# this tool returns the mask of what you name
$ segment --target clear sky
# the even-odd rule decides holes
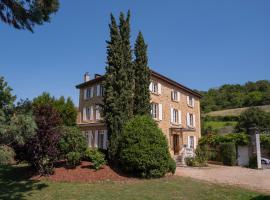
[[[193,89],[204,90],[227,83],[242,83],[264,79],[270,79],[270,0],[229,0],[223,1],[211,0],[187,0],[183,1],[175,0],[108,0],[104,1],[98,0],[62,0],[60,10],[53,16],[50,23],[35,28],[35,33],[16,30],[0,22],[0,75],[3,75],[13,89],[18,98],[32,98],[46,91],[57,97],[61,95],[72,97],[76,104],[78,103],[78,92],[75,88],[75,85],[82,82],[84,72],[88,72],[92,75],[96,73],[104,73],[106,58],[106,40],[109,36],[108,28],[109,16],[111,12],[118,17],[120,11],[131,10],[132,41],[133,43],[139,30],[141,30],[149,47],[149,64],[151,68]]]

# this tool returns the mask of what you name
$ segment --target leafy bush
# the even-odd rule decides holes
[[[11,164],[15,163],[14,156],[15,158],[15,153],[13,149],[12,148],[5,145],[0,145],[0,165],[4,165]]]
[[[71,152],[76,152],[80,153],[80,157],[82,156],[87,147],[86,139],[85,138],[80,130],[76,127],[63,127],[61,131],[61,137],[59,142],[59,146],[61,155],[65,157]]]
[[[187,166],[195,167],[199,167],[200,166],[197,159],[194,157],[186,157],[185,160]]]
[[[223,143],[220,145],[220,149],[222,157],[222,161],[224,165],[232,166],[236,165],[236,147],[234,143]]]
[[[96,170],[100,169],[102,166],[106,164],[105,155],[101,152],[96,149],[87,148],[85,152],[85,156],[86,160],[90,161],[92,164],[92,166],[91,167]]]
[[[174,173],[174,165],[169,153],[167,140],[162,132],[158,127],[155,121],[151,117],[147,116],[137,116],[130,120],[125,126],[119,142],[120,144],[119,150],[120,154],[120,166],[124,171],[140,177],[149,178],[162,177],[168,172]]]
[[[201,166],[206,166],[207,164],[207,160],[208,162],[209,156],[207,146],[198,146],[196,149],[195,153],[195,157],[198,162]]]
[[[256,169],[257,169],[257,156],[252,156],[249,160],[249,168]]]
[[[73,167],[77,166],[78,165],[79,165],[81,157],[81,153],[77,152],[69,152],[66,156],[68,165],[72,166]]]
[[[270,135],[268,134],[260,134],[260,139],[262,147],[266,148],[270,150]]]

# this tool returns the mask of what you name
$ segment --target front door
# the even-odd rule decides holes
[[[179,154],[180,148],[179,139],[179,135],[174,134],[173,137],[173,144],[174,154],[177,155]]]

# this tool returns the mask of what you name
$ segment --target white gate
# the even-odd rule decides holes
[[[238,146],[238,165],[241,166],[248,166],[249,164],[249,150],[248,146]]]

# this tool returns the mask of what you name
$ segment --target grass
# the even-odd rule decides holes
[[[207,122],[203,122],[205,123],[205,127],[209,127],[211,126],[214,130],[218,130],[226,126],[231,126],[235,127],[237,124],[237,122],[235,121],[205,121]]]
[[[219,199],[228,200],[263,200],[270,199],[270,196],[265,195],[258,193],[235,187],[207,183],[194,180],[188,178],[174,177],[151,180],[140,180],[132,182],[113,182],[81,183],[54,182],[44,181],[37,181],[29,180],[30,176],[28,172],[28,166],[0,166],[0,199],[31,199],[38,200],[47,199],[45,200],[62,199],[68,200],[75,199],[80,199],[101,200],[105,199],[138,200],[146,199],[147,200],[164,200],[162,199],[171,200],[181,199],[194,200],[213,200]]]
[[[215,111],[207,113],[206,115],[213,116],[238,116],[244,111],[250,107],[245,107],[243,108],[229,109],[225,110]],[[270,105],[266,105],[262,106],[254,106],[257,107],[265,111],[266,112],[270,112]]]

